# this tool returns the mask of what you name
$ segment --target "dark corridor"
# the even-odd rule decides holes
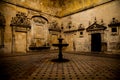
[[[101,50],[101,34],[99,33],[94,33],[96,34],[92,34],[91,37],[91,51],[100,52]]]

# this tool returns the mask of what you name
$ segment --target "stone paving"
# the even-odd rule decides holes
[[[40,54],[29,55],[5,57],[0,58],[0,80],[120,80],[120,59],[111,58],[101,57],[92,56],[80,55],[75,54],[63,53],[65,59],[69,59],[71,61],[67,62],[59,63],[53,62],[50,60],[58,58],[57,57],[58,53],[38,53]]]

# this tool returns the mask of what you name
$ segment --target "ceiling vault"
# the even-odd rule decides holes
[[[59,18],[65,17],[73,14],[87,10],[98,6],[103,5],[110,2],[114,1],[116,0],[1,0],[2,2],[10,4],[16,6],[24,8],[30,10],[35,11],[40,13],[45,14]]]

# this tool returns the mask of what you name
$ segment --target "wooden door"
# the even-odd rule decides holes
[[[101,50],[101,34],[99,33],[94,33],[96,34],[92,34],[91,37],[91,51],[94,51],[97,52],[95,51],[100,52]]]

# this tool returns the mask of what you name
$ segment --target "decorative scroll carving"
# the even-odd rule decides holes
[[[49,31],[54,31],[61,32],[61,30],[58,26],[58,23],[55,21],[54,21],[50,23]]]
[[[14,18],[13,16],[11,22],[10,26],[23,27],[27,28],[31,28],[30,21],[27,17],[25,13],[19,12],[18,12]]]
[[[111,23],[107,25],[110,27],[116,27],[120,26],[120,23],[117,19],[113,18],[111,22],[109,22]]]
[[[71,21],[67,24],[67,28],[71,29],[72,27],[72,22]]]
[[[78,31],[78,29],[76,29],[74,25],[73,26],[72,21],[68,22],[68,23],[66,27],[66,30],[64,30],[64,33],[69,33]]]
[[[70,21],[67,26],[67,28],[70,30],[65,30],[64,33],[67,33],[80,31],[86,30],[85,29],[81,23],[77,29],[76,29],[74,25],[73,26],[71,21]]]
[[[37,15],[38,16],[33,16],[32,18],[36,25],[40,26],[46,24],[44,23],[48,23],[48,21],[45,17]]]
[[[79,32],[80,31],[86,30],[85,29],[81,23],[78,28]]]
[[[90,31],[95,31],[104,30],[108,27],[105,27],[103,24],[103,19],[100,24],[98,24],[96,18],[95,19],[94,23],[89,26],[86,30],[89,32]]]
[[[4,27],[5,25],[5,18],[0,12],[0,27]]]
[[[118,35],[119,29],[118,31],[118,27],[120,27],[120,23],[116,18],[112,18],[112,22],[111,20],[110,24],[107,25],[111,28],[111,35],[113,36]]]

